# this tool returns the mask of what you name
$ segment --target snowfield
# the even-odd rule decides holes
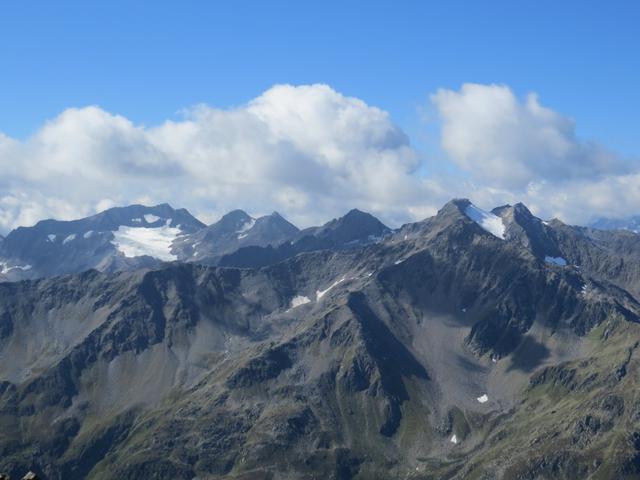
[[[297,307],[304,304],[310,303],[312,301],[306,296],[295,296],[291,301],[290,309]]]
[[[344,281],[345,279],[346,278],[341,278],[343,279],[338,280],[331,285],[325,290],[317,290],[316,293],[316,300],[320,300],[323,296],[333,288]]]
[[[470,204],[465,210],[465,214],[482,228],[493,235],[501,239],[505,239],[505,227],[501,218],[489,212],[487,212],[479,208],[472,204]]]
[[[150,256],[163,261],[172,261],[177,260],[177,256],[171,253],[171,247],[173,242],[181,232],[178,228],[174,228],[164,225],[163,226],[154,228],[147,228],[120,226],[117,231],[113,232],[114,238],[111,243],[126,257]]]

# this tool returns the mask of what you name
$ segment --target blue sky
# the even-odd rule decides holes
[[[95,104],[141,123],[156,124],[191,104],[205,103],[222,107],[244,103],[276,83],[326,83],[346,95],[353,95],[390,112],[395,122],[410,132],[418,129],[416,110],[426,102],[427,95],[439,87],[458,88],[463,82],[506,83],[519,94],[536,91],[544,103],[578,120],[578,134],[598,140],[625,154],[639,153],[637,138],[640,74],[640,3],[631,1],[498,1],[484,2],[370,1],[310,2],[288,1],[226,1],[134,2],[117,0],[106,2],[9,1],[0,6],[0,130],[12,136],[24,137],[67,107]]]
[[[637,139],[640,77],[640,3],[631,1],[347,1],[299,2],[127,1],[11,1],[0,4],[0,233],[47,216],[72,219],[115,204],[167,202],[190,209],[208,221],[235,207],[261,213],[277,209],[302,226],[323,221],[354,207],[370,210],[391,224],[422,218],[453,196],[466,196],[487,208],[505,202],[525,201],[538,215],[585,223],[601,216],[621,216],[640,213],[640,147]]]

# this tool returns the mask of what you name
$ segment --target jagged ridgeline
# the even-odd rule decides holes
[[[29,469],[43,479],[391,479],[640,479],[640,411],[638,357],[640,337],[640,237],[635,232],[574,227],[557,220],[540,221],[522,204],[483,211],[466,200],[453,200],[431,218],[391,230],[369,214],[355,210],[321,227],[300,230],[276,213],[256,219],[238,210],[207,227],[185,211],[167,206],[118,208],[75,222],[46,221],[10,233],[0,244],[3,281],[0,285],[0,471],[19,479]]]

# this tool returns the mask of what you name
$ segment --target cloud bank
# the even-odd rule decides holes
[[[636,213],[640,204],[640,170],[599,145],[577,139],[573,120],[541,105],[533,94],[520,101],[507,86],[466,84],[459,91],[440,90],[430,97],[441,119],[441,145],[446,157],[461,172],[444,176],[424,176],[421,167],[428,160],[412,146],[406,134],[392,122],[389,114],[356,98],[345,96],[325,85],[275,86],[246,104],[230,110],[203,105],[188,109],[181,120],[146,127],[95,106],[68,109],[41,127],[33,136],[22,142],[0,134],[0,233],[48,217],[67,219],[88,215],[117,204],[169,202],[176,207],[186,207],[207,223],[237,207],[257,214],[278,210],[300,226],[322,223],[354,207],[370,211],[391,224],[424,218],[452,197],[466,196],[486,207],[523,200],[542,216],[557,216],[572,222],[585,221],[595,216]]]
[[[569,222],[584,223],[600,216],[616,217],[640,213],[640,164],[624,160],[597,143],[579,139],[575,132],[575,122],[570,118],[541,105],[535,93],[520,101],[508,87],[501,85],[464,84],[459,91],[440,90],[430,97],[442,121],[441,145],[450,160],[469,176],[472,182],[469,195],[480,199],[489,205],[507,202],[523,201],[541,216],[550,217],[555,216]]]
[[[594,143],[581,142],[576,138],[573,120],[542,106],[535,94],[530,94],[521,103],[506,86],[466,84],[459,91],[441,90],[431,97],[442,118],[442,147],[456,164],[471,174],[473,178],[490,187],[513,189],[524,188],[532,182],[565,178],[597,178],[606,174],[624,171],[624,165],[613,155]]]

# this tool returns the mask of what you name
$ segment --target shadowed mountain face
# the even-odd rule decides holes
[[[624,230],[615,230],[607,231],[590,228],[569,226],[556,219],[546,223],[532,216],[524,205],[500,207],[493,212],[502,217],[506,227],[507,240],[519,242],[538,258],[553,263],[570,266],[585,272],[595,280],[615,284],[636,296],[640,296],[640,273],[637,266],[640,259],[640,235]]]
[[[256,219],[251,217],[242,210],[235,210],[223,216],[221,220],[184,239],[176,247],[193,261],[209,264],[216,264],[222,256],[234,252],[243,247],[250,246],[265,247],[271,245],[276,246],[288,241],[300,231],[276,212]]]
[[[307,251],[334,248],[342,248],[371,242],[379,239],[391,233],[390,229],[373,216],[354,208],[341,218],[333,220],[321,227],[312,227],[301,231],[292,243],[303,251]]]
[[[310,227],[299,232],[288,241],[280,244],[260,245],[256,243],[226,254],[219,259],[218,264],[222,266],[252,268],[271,265],[304,252],[323,250],[339,250],[357,248],[380,241],[393,232],[391,230],[370,214],[353,209],[344,216],[333,220],[320,227]]]
[[[293,253],[283,260],[260,268],[239,269],[175,263],[152,269],[113,273],[91,271],[62,277],[0,284],[0,471],[15,474],[31,469],[46,479],[228,478],[233,479],[323,478],[348,479],[638,478],[640,471],[640,404],[637,400],[639,308],[634,272],[640,270],[632,240],[613,233],[540,222],[522,204],[483,212],[464,200],[450,201],[435,217],[390,232],[373,223],[356,221],[357,228],[316,229],[297,233],[290,246],[307,237],[340,239],[332,246]],[[233,211],[226,231],[238,235],[248,217]],[[381,240],[369,239],[377,227]],[[613,268],[622,257],[625,268]]]

